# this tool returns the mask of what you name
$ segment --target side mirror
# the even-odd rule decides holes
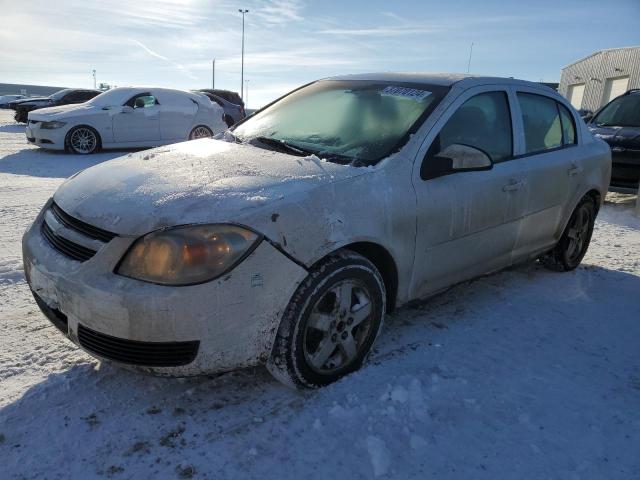
[[[432,156],[428,156],[423,162],[421,173],[421,179],[426,180],[436,178],[460,171],[468,171],[489,170],[494,166],[488,154],[477,148],[461,144],[451,144],[443,150]]]
[[[590,110],[586,109],[582,109],[578,111],[578,112],[582,119],[587,123],[594,117],[594,112]]]
[[[121,112],[126,114],[131,113],[133,113],[134,110],[133,107],[125,105],[124,107],[123,105]]]

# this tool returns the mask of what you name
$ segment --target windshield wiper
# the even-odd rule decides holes
[[[317,153],[316,152],[293,145],[283,140],[278,139],[270,137],[260,136],[253,139],[268,146],[274,147],[287,152],[293,153],[301,156],[305,156]]]

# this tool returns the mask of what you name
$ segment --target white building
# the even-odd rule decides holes
[[[596,110],[614,98],[633,88],[640,88],[640,46],[634,47],[617,48],[598,51],[563,68],[561,72],[561,78],[558,91],[568,99],[576,109]]]

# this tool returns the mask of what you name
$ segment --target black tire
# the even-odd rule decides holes
[[[19,123],[27,123],[28,119],[28,113],[21,110],[18,110],[14,116],[14,120]]]
[[[214,135],[210,128],[204,125],[199,125],[195,127],[194,127],[190,133],[189,136],[189,140],[192,140],[202,138],[210,138]],[[201,133],[206,132],[206,135]]]
[[[65,141],[65,147],[73,153],[81,155],[86,155],[98,152],[101,148],[101,138],[98,132],[92,127],[84,125],[80,125],[73,128],[68,132]],[[74,136],[83,132],[86,134],[93,134],[93,140],[89,139],[89,144],[85,147],[76,144]]]
[[[297,388],[315,388],[327,385],[360,368],[370,351],[382,327],[384,318],[386,295],[384,282],[376,267],[362,255],[346,250],[340,250],[330,255],[316,264],[294,294],[282,318],[271,355],[266,365],[274,377],[287,385]],[[327,319],[322,321],[327,330],[316,328],[317,318]],[[341,302],[337,295],[343,292],[342,298],[349,300]],[[320,359],[325,357],[321,351],[328,352],[326,361]]]
[[[540,258],[541,263],[547,268],[554,271],[570,271],[578,267],[586,253],[592,236],[597,210],[594,199],[589,196],[585,196],[579,203],[574,210],[566,227],[558,243],[555,248]]]

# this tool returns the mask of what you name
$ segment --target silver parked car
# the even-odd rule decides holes
[[[128,156],[92,167],[67,180],[47,203],[23,238],[25,275],[42,310],[73,342],[97,357],[159,374],[190,375],[264,364],[281,381],[297,387],[321,387],[360,367],[381,330],[385,312],[473,277],[536,258],[555,270],[574,270],[587,251],[597,213],[609,183],[611,160],[608,145],[592,136],[575,111],[560,94],[534,83],[510,79],[428,74],[372,74],[324,79],[300,88],[240,123],[221,140],[204,139]]]

